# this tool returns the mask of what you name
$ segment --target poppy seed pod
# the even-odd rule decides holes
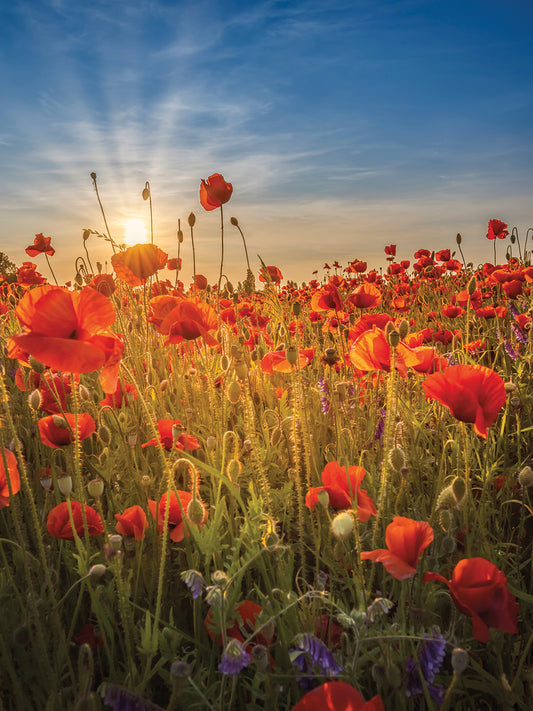
[[[469,656],[467,651],[461,648],[455,648],[452,652],[451,659],[452,667],[455,674],[461,674],[465,671],[468,666],[469,662]]]
[[[63,474],[57,478],[58,487],[63,496],[69,496],[72,491],[73,487],[72,477],[67,474]]]
[[[95,478],[89,482],[87,486],[89,494],[94,498],[98,499],[103,495],[104,489],[104,481],[100,478]]]
[[[107,569],[104,564],[94,564],[89,570],[89,578],[92,580],[98,580],[102,578],[105,574]]]
[[[234,226],[238,226],[238,219],[235,217],[231,217],[230,219],[230,223]]]
[[[286,359],[291,366],[295,366],[298,361],[299,356],[297,348],[294,346],[289,346],[286,351]]]
[[[190,227],[194,227],[196,221],[196,217],[194,213],[195,212],[191,212],[188,217],[188,223]]]
[[[387,340],[389,344],[392,348],[396,348],[398,345],[400,341],[400,336],[399,332],[395,329],[391,329],[388,335]]]
[[[243,380],[246,376],[248,372],[248,368],[246,362],[243,360],[239,360],[234,363],[233,368],[236,375],[239,380]]]

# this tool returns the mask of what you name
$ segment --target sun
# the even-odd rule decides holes
[[[144,221],[137,218],[128,219],[124,224],[124,240],[127,245],[132,246],[136,244],[148,242],[148,232]]]

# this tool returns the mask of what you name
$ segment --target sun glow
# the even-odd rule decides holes
[[[127,245],[132,246],[136,244],[148,242],[148,233],[145,222],[143,220],[136,218],[128,219],[124,224],[124,240]]]

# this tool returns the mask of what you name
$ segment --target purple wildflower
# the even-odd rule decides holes
[[[227,644],[222,656],[221,661],[218,667],[219,671],[226,675],[233,675],[238,674],[251,662],[251,657],[246,651],[243,645],[239,640],[232,638]]]
[[[193,599],[196,599],[201,596],[206,586],[206,582],[201,573],[192,569],[181,572],[180,576],[184,583],[186,584],[190,591]]]
[[[374,441],[378,441],[383,437],[385,422],[386,413],[386,409],[382,408],[380,411],[380,420],[378,423],[374,437]]]
[[[529,340],[528,334],[521,329],[516,323],[511,323],[511,329],[516,338],[519,343],[523,344],[527,344]]]
[[[516,361],[519,357],[519,353],[515,350],[510,342],[505,336],[501,336],[503,342],[504,348],[506,352],[511,359],[512,361]]]
[[[342,668],[336,661],[330,649],[320,640],[314,635],[310,633],[301,633],[296,635],[293,641],[294,646],[290,651],[290,657],[294,666],[298,668],[302,674],[308,675],[312,673],[323,676],[335,676],[341,672]],[[304,689],[310,689],[312,684],[310,679],[302,677],[296,679]]]
[[[433,682],[441,667],[445,654],[446,641],[438,628],[434,628],[431,636],[424,632],[424,637],[427,641],[422,644],[417,660],[410,656],[406,663],[406,671],[408,675],[406,695],[412,697],[420,696],[424,693],[422,680],[422,676],[431,697],[437,705],[443,704],[444,696],[444,690],[442,686],[435,686]]]
[[[330,405],[328,397],[330,393],[330,389],[328,384],[324,378],[318,378],[318,386],[320,393],[320,399],[322,407],[322,412],[325,416],[329,413]]]
[[[113,711],[164,711],[159,705],[142,698],[136,694],[116,684],[111,684],[106,682],[101,686],[99,690],[104,700],[104,705],[111,706]]]

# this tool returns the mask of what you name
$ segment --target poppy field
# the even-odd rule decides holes
[[[194,258],[194,212],[171,255],[152,242],[127,247],[94,230],[84,230],[72,283],[58,285],[53,272],[53,240],[39,233],[26,251],[30,260],[0,278],[2,351],[0,457],[0,681],[0,710],[259,710],[303,711],[530,710],[533,693],[533,421],[531,328],[533,271],[525,237],[496,218],[488,222],[486,263],[466,263],[461,236],[439,250],[403,255],[401,245],[384,245],[382,266],[370,270],[362,253],[346,264],[324,264],[308,283],[295,284],[274,265],[251,267],[244,233],[237,218],[225,216],[234,187],[217,173],[200,182],[200,209],[215,211],[213,227],[221,236],[220,274],[211,284]],[[243,280],[232,285],[224,274],[224,239],[243,241]],[[91,264],[91,241],[103,237],[109,244],[111,273]],[[193,264],[182,263],[183,240],[193,245]]]

